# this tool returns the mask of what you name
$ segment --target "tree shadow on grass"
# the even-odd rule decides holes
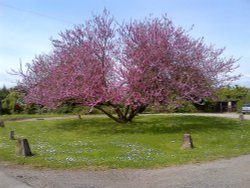
[[[145,117],[137,117],[134,122],[125,124],[119,124],[107,118],[98,118],[77,120],[73,120],[61,123],[56,125],[57,129],[62,129],[66,131],[73,131],[86,132],[89,134],[148,134],[185,133],[185,132],[192,133],[197,133],[202,132],[209,133],[217,131],[235,130],[239,128],[239,121],[231,119],[212,117],[185,116],[152,116],[148,117],[144,116]]]

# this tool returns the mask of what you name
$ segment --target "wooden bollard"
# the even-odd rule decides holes
[[[29,144],[27,139],[18,139],[16,145],[16,155],[28,157],[28,156],[32,156],[32,155]]]
[[[0,121],[0,127],[5,127],[4,121]]]
[[[183,143],[182,147],[185,149],[190,149],[194,148],[191,135],[189,134],[184,134],[183,139]]]
[[[241,114],[240,113],[239,118],[241,121],[245,120],[244,115],[245,114]]]
[[[9,138],[10,140],[14,140],[14,131],[10,131],[9,134]]]

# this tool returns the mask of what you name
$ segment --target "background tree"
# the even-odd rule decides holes
[[[2,114],[6,113],[4,109],[2,107],[2,100],[9,94],[9,90],[5,87],[7,86],[3,86],[0,90],[0,114]]]
[[[3,86],[0,90],[0,99],[4,99],[9,93],[10,91],[5,87],[7,86]]]
[[[105,9],[102,15],[94,16],[84,24],[77,26],[73,29],[60,33],[60,39],[56,40],[52,40],[53,50],[52,54],[37,56],[31,64],[27,64],[27,72],[20,71],[22,78],[20,85],[26,92],[25,100],[30,103],[34,103],[43,105],[52,108],[57,106],[65,101],[89,106],[98,109],[119,123],[125,123],[131,121],[135,115],[144,111],[148,105],[174,105],[178,106],[180,100],[185,99],[194,102],[199,102],[200,98],[210,96],[216,87],[226,83],[235,79],[237,77],[229,75],[235,68],[236,59],[232,58],[228,59],[221,57],[224,49],[216,49],[212,46],[206,46],[202,39],[194,39],[190,37],[186,31],[179,27],[176,28],[169,19],[165,16],[161,18],[147,18],[141,21],[134,21],[121,25],[117,25],[113,18],[109,14]],[[116,114],[116,116],[106,110],[105,106],[112,108]]]
[[[216,91],[215,95],[217,99],[222,101],[225,100],[239,100],[245,98],[246,96],[249,92],[249,88],[243,87],[237,85],[235,86],[229,86],[220,88]]]
[[[4,110],[9,112],[13,114],[13,113],[17,113],[21,112],[21,107],[22,109],[20,102],[19,103],[19,98],[20,98],[17,92],[13,91],[11,92],[6,96],[4,100],[2,100],[2,106]]]
[[[244,103],[246,97],[249,92],[249,90],[248,88],[236,85],[237,86],[226,86],[217,88],[213,96],[206,98],[204,98],[205,104],[205,106],[196,106],[199,110],[207,112],[211,112],[222,111],[220,104],[221,103],[226,103],[230,102],[237,103],[236,107],[237,111],[240,111],[241,107]]]

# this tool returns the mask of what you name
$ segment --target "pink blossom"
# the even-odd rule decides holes
[[[173,24],[165,15],[161,18],[154,18],[150,17],[140,21],[136,20],[119,26],[110,15],[108,11],[104,10],[103,15],[95,16],[84,24],[77,26],[73,29],[60,33],[60,39],[56,40],[52,40],[53,50],[50,54],[45,54],[37,56],[27,67],[27,73],[20,72],[23,78],[20,84],[27,92],[25,99],[27,102],[39,104],[52,108],[57,106],[63,102],[68,101],[97,108],[116,121],[122,123],[130,122],[136,115],[144,110],[148,105],[176,105],[181,98],[195,102],[201,98],[206,97],[211,95],[216,87],[222,84],[226,84],[238,77],[230,74],[236,68],[235,64],[236,60],[233,58],[228,59],[221,57],[224,49],[216,49],[212,46],[205,45],[203,39],[194,39],[188,35],[186,31],[179,27],[175,28]],[[113,115],[104,110],[103,106],[108,106],[112,108],[117,115]]]

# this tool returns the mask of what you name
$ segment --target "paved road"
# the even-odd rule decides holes
[[[5,175],[7,174],[2,171],[4,171],[1,167],[0,170],[0,188],[31,188],[31,187],[17,179],[8,175]]]
[[[34,188],[250,188],[250,155],[246,155],[235,158],[219,160],[198,165],[186,165],[178,167],[172,167],[160,169],[146,170],[117,170],[95,171],[73,171],[41,170],[43,171],[28,169],[27,167],[9,168],[5,168],[4,172],[9,175],[32,186]],[[6,188],[7,186],[2,186],[2,180],[0,183],[0,187]],[[17,184],[13,184],[14,186],[8,186],[13,188]],[[24,186],[22,183],[20,186]]]

